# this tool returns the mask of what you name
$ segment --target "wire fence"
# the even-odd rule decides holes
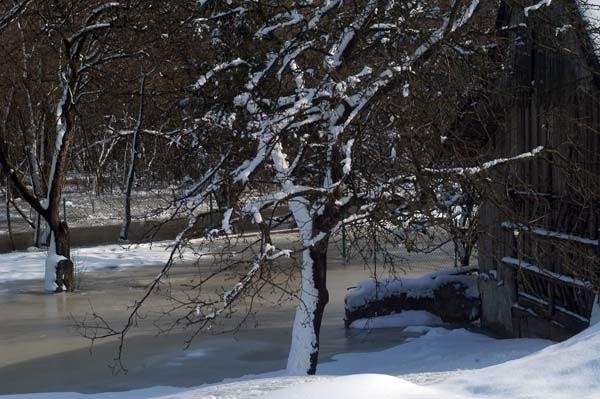
[[[437,231],[435,236],[426,244],[415,247],[402,242],[394,244],[386,243],[377,236],[373,236],[368,233],[361,234],[356,232],[342,230],[332,237],[333,248],[339,261],[345,263],[354,263],[361,262],[375,274],[380,276],[401,274],[416,267],[421,270],[447,268],[460,266],[459,255],[452,239],[444,231]],[[477,253],[475,250],[470,259],[471,266],[477,264]]]
[[[442,232],[438,232],[433,240],[424,248],[411,248],[404,244],[396,245],[382,244],[371,232],[341,229],[331,240],[335,256],[342,262],[363,262],[366,267],[378,269],[374,271],[391,274],[415,267],[429,267],[436,268],[457,266],[459,261],[451,238]],[[61,216],[71,227],[80,226],[113,226],[122,224],[124,214],[124,196],[120,194],[110,194],[96,195],[72,191],[65,193],[61,206]],[[170,205],[179,193],[163,189],[154,191],[139,191],[131,194],[131,210],[132,220],[165,220],[172,216]],[[22,214],[21,216],[14,206],[10,207],[11,228],[13,233],[24,233],[32,231],[30,223],[35,220],[35,212],[21,199],[14,199],[15,203]],[[3,206],[0,212],[0,233],[8,230],[5,193],[0,192],[0,202]],[[202,205],[207,213],[211,211],[211,202]],[[472,255],[471,264],[477,264],[477,253]],[[212,203],[212,207],[216,212],[216,204]]]
[[[124,216],[124,195],[114,194],[105,194],[100,196],[84,193],[68,192],[63,195],[60,211],[61,218],[71,226],[87,226],[114,225],[122,223]],[[166,219],[171,216],[170,205],[173,201],[174,193],[163,190],[157,191],[134,192],[131,197],[131,210],[132,220],[145,220],[150,219],[157,220]],[[23,200],[18,198],[13,201],[16,206],[10,206],[10,216],[6,215],[6,196],[0,193],[0,200],[3,205],[0,214],[0,229],[4,231],[8,229],[9,216],[13,232],[22,232],[31,230],[31,224],[35,221],[36,215],[32,208]],[[208,203],[205,208],[209,209]]]

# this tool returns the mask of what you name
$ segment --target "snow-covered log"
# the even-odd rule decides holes
[[[414,310],[427,311],[439,317],[446,322],[455,322],[466,323],[476,320],[480,313],[480,302],[477,281],[478,277],[472,274],[478,271],[478,267],[470,266],[442,270],[428,274],[420,278],[390,278],[378,280],[372,279],[359,282],[356,288],[347,294],[345,300],[346,315],[345,320],[347,327],[355,320],[397,313],[408,310]]]

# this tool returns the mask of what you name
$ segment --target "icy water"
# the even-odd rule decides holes
[[[89,340],[82,338],[73,326],[93,310],[118,326],[128,316],[127,307],[143,294],[145,287],[156,275],[161,268],[148,266],[121,270],[109,268],[83,274],[80,291],[70,294],[43,294],[41,281],[28,281],[0,285],[0,394],[58,391],[71,391],[88,393],[134,389],[160,385],[187,387],[285,368],[295,305],[294,301],[271,297],[257,299],[253,314],[242,327],[231,333],[221,332],[237,327],[242,315],[236,315],[197,337],[187,350],[183,343],[192,331],[175,331],[169,334],[158,334],[152,322],[169,305],[164,299],[150,303],[140,326],[126,341],[124,361],[128,371],[113,375],[109,367],[116,352],[116,342],[97,341],[92,347]],[[371,274],[361,262],[343,263],[333,249],[328,276],[330,296],[322,328],[320,361],[327,360],[337,353],[370,351],[387,348],[402,342],[408,336],[400,330],[392,329],[367,331],[345,330],[343,323],[343,299],[347,289]],[[414,258],[405,276],[416,276],[452,264],[452,257],[440,251],[434,255]],[[190,280],[201,266],[184,265],[176,266],[170,277],[174,286]],[[229,284],[223,280],[215,280],[210,288],[217,290]]]

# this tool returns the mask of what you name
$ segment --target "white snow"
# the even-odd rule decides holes
[[[156,265],[164,264],[170,256],[170,246],[174,243],[169,240],[152,244],[142,244],[122,246],[118,245],[108,245],[85,248],[72,248],[72,256],[76,270],[89,270],[108,267],[117,268]],[[54,273],[56,262],[64,258],[55,255],[48,258],[46,251],[39,251],[18,251],[4,254],[0,254],[0,283],[22,280],[44,279],[46,273]],[[51,288],[45,287],[48,291],[53,291],[55,287]],[[51,279],[53,285],[54,283],[55,273]]]
[[[272,392],[266,395],[264,399],[291,399],[324,398],[362,399],[366,398],[389,399],[421,399],[438,397],[441,393],[431,388],[419,386],[410,382],[392,376],[371,374],[364,374],[341,377],[333,379],[318,380]],[[446,399],[459,398],[452,395],[443,395]]]
[[[501,261],[506,264],[515,266],[519,268],[523,269],[558,280],[571,284],[579,286],[590,289],[593,287],[592,283],[588,281],[579,279],[547,270],[520,259],[511,257],[503,257]]]
[[[524,13],[526,17],[528,17],[530,12],[532,11],[536,11],[542,7],[545,6],[550,6],[552,1],[553,0],[540,0],[539,2],[534,4],[535,5],[529,6],[524,8]]]
[[[421,311],[407,310],[400,313],[371,318],[357,319],[351,323],[350,328],[359,329],[371,329],[397,327],[420,326],[441,326],[445,324],[438,316],[426,311]]]
[[[439,287],[450,282],[460,282],[468,287],[465,293],[466,297],[475,298],[479,296],[476,279],[476,277],[458,274],[478,269],[471,267],[461,268],[446,269],[431,273],[420,278],[413,279],[403,278],[396,278],[373,280],[375,279],[360,281],[355,289],[347,294],[345,300],[346,304],[346,308],[351,310],[359,308],[372,301],[405,294],[409,297],[416,298],[433,298],[433,292]]]
[[[520,231],[524,231],[540,236],[549,238],[575,242],[586,245],[595,246],[600,245],[600,241],[596,239],[592,239],[576,235],[563,233],[555,231],[547,230],[548,229],[533,226],[529,226],[522,224],[516,224],[508,221],[501,224],[502,227],[508,229],[513,229],[516,235]]]
[[[546,399],[561,398],[585,398],[592,399],[600,397],[600,325],[595,325],[563,343],[553,345],[529,356],[492,367],[448,379],[437,386],[444,390],[451,390],[467,397],[504,398],[542,398]]]
[[[292,333],[292,340],[287,363],[287,370],[290,375],[301,375],[306,373],[310,367],[310,358],[307,354],[311,355],[318,349],[317,344],[317,338],[314,331],[313,322],[314,316],[317,306],[318,292],[314,284],[313,275],[313,261],[310,255],[310,251],[307,249],[303,251],[303,260],[301,272],[301,286],[299,296],[299,302],[296,310]]]
[[[600,36],[599,32],[600,24],[600,0],[577,0],[578,6],[584,20],[587,24],[588,33],[593,44],[595,49],[596,56],[600,58]]]
[[[438,174],[454,174],[468,176],[476,175],[495,167],[501,165],[516,161],[535,157],[544,150],[544,146],[539,146],[530,151],[508,158],[501,158],[492,160],[475,167],[463,167],[451,168],[437,169],[425,168],[424,170],[429,173]]]
[[[423,336],[383,351],[368,353],[353,353],[334,356],[333,360],[320,364],[316,377],[287,377],[283,371],[255,376],[247,376],[237,381],[183,390],[161,387],[127,392],[86,395],[71,393],[32,394],[0,396],[3,399],[132,399],[145,398],[178,399],[325,398],[428,398],[497,399],[503,398],[528,399],[547,399],[570,398],[594,399],[600,397],[600,323],[564,342],[552,345],[549,341],[533,339],[496,339],[462,329],[450,330],[442,328],[433,328]]]

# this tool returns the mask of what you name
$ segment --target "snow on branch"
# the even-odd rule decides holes
[[[467,176],[475,175],[497,166],[519,160],[534,158],[544,150],[544,146],[538,146],[531,151],[514,156],[515,157],[497,159],[483,163],[481,166],[473,167],[441,168],[443,169],[424,168],[426,173],[452,175],[453,174]]]
[[[325,57],[325,64],[331,69],[336,69],[342,64],[341,60],[347,48],[354,38],[357,32],[363,28],[365,23],[371,14],[375,11],[377,3],[375,0],[370,0],[361,14],[350,26],[345,29],[340,37],[330,50],[328,56]]]
[[[459,18],[454,22],[451,31],[453,32],[455,31],[461,26],[468,22],[468,21],[473,15],[475,11],[479,5],[479,0],[475,0],[470,3],[466,8]]]
[[[223,293],[223,302],[221,307],[217,309],[212,309],[207,313],[203,313],[202,304],[197,304],[195,311],[196,318],[193,322],[197,323],[215,319],[226,310],[230,308],[234,301],[242,295],[244,291],[254,279],[260,271],[266,261],[273,260],[283,257],[290,257],[292,250],[277,250],[276,247],[270,244],[266,244],[262,252],[257,257],[248,271],[241,279],[228,290]]]
[[[540,0],[539,2],[533,5],[524,8],[524,14],[527,18],[529,16],[530,12],[539,10],[541,7],[546,6],[550,6],[552,2],[552,0]]]
[[[303,15],[294,9],[292,11],[276,15],[273,19],[275,21],[281,20],[283,22],[278,22],[272,25],[265,25],[255,33],[255,37],[261,38],[279,29],[295,25],[303,21],[304,19]]]
[[[209,71],[205,74],[199,77],[195,84],[192,86],[195,91],[206,85],[209,80],[213,78],[216,74],[225,70],[233,68],[240,66],[248,65],[247,62],[239,58],[236,59],[229,62],[219,64],[215,66]]]
[[[79,31],[74,33],[66,39],[68,40],[66,41],[73,42],[88,34],[101,29],[105,29],[111,27],[112,23],[111,21],[107,21],[101,22],[97,20],[107,11],[113,8],[122,6],[120,2],[108,2],[96,8],[91,11],[82,27]]]
[[[96,24],[86,26],[74,34],[70,36],[67,40],[70,42],[72,42],[85,35],[101,29],[105,29],[111,27],[112,24],[109,22],[101,22],[99,23],[94,23]]]
[[[26,10],[27,6],[34,2],[34,0],[25,0],[20,2],[16,2],[11,8],[3,13],[0,17],[0,32],[7,28],[12,21],[13,21]]]

